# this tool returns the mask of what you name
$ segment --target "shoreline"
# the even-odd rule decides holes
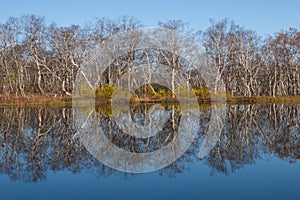
[[[0,107],[14,107],[38,106],[61,107],[72,107],[72,97],[68,96],[54,97],[40,96],[36,95],[28,97],[20,97],[12,96],[4,97],[0,95]],[[233,104],[300,104],[300,96],[288,96],[272,97],[268,96],[248,97],[239,96],[237,97],[230,97],[226,98],[226,104],[232,105]],[[178,103],[177,99],[168,98],[154,99],[149,98],[149,99],[144,98],[142,99],[132,99],[129,103]],[[111,103],[111,99],[97,99],[98,104],[107,105]],[[202,99],[198,99],[198,104],[211,104],[210,98],[204,98]],[[78,99],[78,101],[84,101],[84,99]],[[188,98],[187,101],[188,103]]]

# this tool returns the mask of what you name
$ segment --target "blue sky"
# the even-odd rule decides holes
[[[246,28],[254,30],[262,36],[275,33],[280,30],[292,27],[300,29],[300,0],[287,0],[283,1],[275,0],[251,0],[253,1],[241,0],[208,0],[204,1],[198,0],[150,0],[146,1],[138,0],[108,0],[104,1],[98,0],[7,0],[0,0],[1,9],[0,16],[0,23],[4,22],[11,16],[17,17],[26,14],[34,14],[45,17],[47,23],[54,22],[61,26],[67,26],[73,24],[83,25],[86,23],[94,21],[95,18],[100,18],[104,17],[111,18],[116,18],[122,15],[133,15],[143,22],[145,26],[155,27],[158,21],[165,21],[169,19],[180,19],[190,24],[190,27],[196,30],[205,30],[209,25],[209,17],[218,20],[228,18],[234,21],[238,24]]]

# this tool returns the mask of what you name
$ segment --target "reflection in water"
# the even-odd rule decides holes
[[[221,135],[219,142],[211,152],[209,157],[206,158],[206,163],[217,172],[228,173],[236,170],[248,164],[254,163],[256,159],[259,159],[263,153],[269,154],[273,154],[280,158],[284,158],[290,162],[295,162],[300,159],[300,126],[299,128],[300,117],[299,112],[300,106],[284,105],[238,105],[228,107],[227,112],[227,121],[225,126],[225,130]]]
[[[90,170],[102,177],[117,173],[124,177],[129,174],[116,171],[104,165],[90,154],[80,140],[75,130],[72,114],[72,109],[68,108],[0,108],[0,174],[6,174],[13,180],[22,180],[26,182],[34,182],[46,179],[47,171],[60,171],[65,170],[77,173],[83,170]],[[265,154],[271,154],[291,162],[295,162],[300,159],[300,144],[299,139],[300,135],[299,118],[300,105],[229,105],[226,110],[227,117],[221,134],[214,148],[202,161],[210,167],[214,173],[229,173],[254,162]],[[174,176],[185,171],[188,167],[190,162],[199,161],[198,154],[208,128],[208,124],[211,113],[210,108],[202,108],[201,112],[197,137],[186,153],[175,162],[159,171],[160,175]],[[172,106],[161,106],[153,111],[148,110],[153,106],[140,105],[130,109],[130,120],[135,120],[138,126],[149,126],[153,117],[154,118],[164,114],[159,112],[172,113]],[[132,151],[144,151],[146,146],[138,146],[142,143],[129,135],[116,135],[117,132],[107,135],[115,144]],[[111,130],[120,128],[121,124],[112,125],[109,112],[104,109],[97,112],[97,119],[101,121],[104,129]],[[172,132],[174,128],[171,121],[162,121],[168,128],[162,129],[159,138],[167,144],[172,139]],[[180,116],[175,113],[175,121],[180,120]],[[147,150],[151,151],[151,142],[149,145]],[[156,143],[152,148],[159,148]],[[152,118],[144,117],[151,115],[152,113]],[[160,145],[165,144],[161,141]]]
[[[127,106],[121,107],[110,116],[106,116],[102,114],[95,114],[92,107],[85,107],[84,111],[80,108],[74,109],[74,116],[76,127],[79,127],[79,136],[89,152],[96,158],[106,165],[117,170],[132,173],[142,173],[156,171],[170,165],[184,154],[189,148],[194,141],[199,127],[200,114],[199,109],[181,109],[180,106],[170,105],[172,106],[164,105],[139,104],[137,105],[131,105],[131,109]],[[86,117],[86,111],[90,114]]]
[[[139,105],[132,106],[129,112],[124,111],[117,114],[112,117],[99,114],[97,116],[97,120],[107,138],[117,147],[126,151],[137,153],[150,153],[158,150],[170,143],[176,135],[181,118],[178,110],[171,106],[163,106],[159,104],[152,105],[148,104],[137,104]]]

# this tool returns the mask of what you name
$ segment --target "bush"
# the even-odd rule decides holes
[[[133,92],[130,96],[130,101],[133,101],[137,98],[139,97],[134,93]]]
[[[193,89],[193,91],[198,98],[208,98],[210,96],[210,92],[208,88],[203,86],[198,89]]]
[[[105,85],[105,86],[101,88],[97,88],[95,91],[95,96],[96,98],[111,99],[112,97],[113,91],[114,93],[115,86],[108,84]]]
[[[158,93],[159,93],[161,97],[166,97],[167,95],[166,90],[164,89],[160,89]]]
[[[151,85],[147,84],[145,88],[145,95],[146,97],[150,97],[150,98],[156,95],[156,93]]]

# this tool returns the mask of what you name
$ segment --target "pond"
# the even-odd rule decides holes
[[[84,107],[73,108],[63,107],[5,107],[0,109],[0,199],[168,199],[299,199],[298,185],[300,178],[300,105],[271,104],[267,105],[224,105],[216,109],[209,105],[201,105],[200,109],[190,108],[181,108],[177,105],[149,103],[131,105],[125,109],[120,108],[112,110],[108,107],[98,107],[94,108]],[[110,146],[103,143],[106,139]]]

